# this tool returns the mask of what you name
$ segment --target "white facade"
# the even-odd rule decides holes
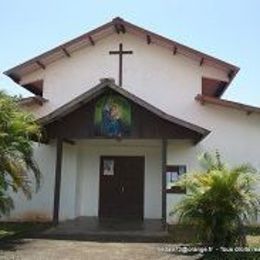
[[[148,45],[146,41],[130,34],[114,34],[99,41],[93,46],[87,47],[73,53],[70,58],[65,57],[47,66],[45,70],[38,70],[21,78],[21,85],[40,79],[44,79],[43,92],[43,97],[49,100],[42,106],[31,106],[27,108],[38,117],[44,116],[70,101],[98,84],[101,78],[115,78],[117,84],[118,72],[118,55],[109,55],[109,51],[118,49],[119,43],[123,43],[124,50],[132,50],[134,54],[124,56],[123,87],[130,92],[156,107],[173,116],[210,130],[212,132],[202,141],[197,146],[188,141],[169,140],[167,151],[167,164],[186,165],[189,172],[199,167],[197,157],[201,152],[219,150],[225,160],[232,165],[248,162],[260,170],[259,148],[260,144],[260,114],[247,115],[245,112],[214,105],[201,105],[194,100],[195,96],[201,93],[202,77],[207,77],[224,81],[228,81],[227,73],[223,70],[207,65],[200,66],[199,62],[180,54],[174,55],[168,49],[152,44]],[[74,218],[78,216],[98,216],[99,176],[99,159],[101,155],[141,155],[145,157],[144,218],[161,218],[161,165],[161,140],[104,141],[86,140],[77,141],[75,146],[65,145],[64,149],[61,191],[60,218],[62,220]],[[15,196],[16,206],[9,219],[30,219],[26,216],[38,219],[52,219],[55,158],[55,143],[48,145],[42,145],[34,150],[43,174],[43,182],[41,190],[29,203],[23,199],[19,195]],[[167,215],[172,207],[183,195],[168,194],[167,199]],[[167,217],[168,222],[176,221],[168,216]]]
[[[63,152],[61,193],[60,212],[60,220],[72,219],[81,216],[98,216],[99,185],[100,163],[100,156],[144,156],[145,160],[145,167],[144,178],[145,182],[144,189],[144,218],[151,219],[161,219],[161,145],[160,140],[133,140],[129,141],[101,140],[96,141],[92,140],[79,141],[77,145],[65,144]],[[43,221],[51,221],[52,217],[53,203],[54,178],[55,154],[56,152],[55,143],[49,146],[43,145],[37,148],[44,160],[35,156],[43,173],[42,185],[39,193],[34,194],[31,201],[27,201],[21,193],[14,197],[16,208],[11,214],[8,219],[14,221],[26,220]]]

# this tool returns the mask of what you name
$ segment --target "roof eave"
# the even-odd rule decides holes
[[[126,26],[129,26],[138,30],[142,31],[148,35],[149,35],[152,37],[157,37],[163,40],[168,42],[174,46],[172,47],[176,46],[182,48],[207,59],[212,60],[229,68],[235,72],[237,73],[240,69],[239,67],[235,65],[228,62],[222,60],[213,56],[194,49],[183,44],[177,42],[168,38],[153,32],[143,28],[131,23],[126,21],[119,17],[118,17],[113,20],[115,20],[122,23]]]
[[[41,106],[45,103],[49,101],[48,100],[40,96],[31,96],[33,97],[20,98],[22,99],[18,100],[18,104],[21,106],[31,105],[32,104],[36,104]]]
[[[73,100],[59,108],[53,112],[37,120],[41,125],[46,125],[65,116],[71,112],[75,110],[82,105],[85,104],[94,98],[103,93],[104,89],[108,87],[128,99],[151,112],[161,118],[172,123],[177,124],[192,131],[197,133],[197,138],[193,140],[195,144],[199,142],[207,136],[210,132],[209,130],[169,115],[136,96],[122,88],[118,86],[110,79],[103,79],[99,84],[94,87],[83,94],[73,99]]]
[[[86,38],[91,35],[96,33],[97,32],[107,28],[113,25],[113,21],[106,23],[88,32],[62,44],[61,44],[54,48],[48,51],[36,56],[33,58],[19,64],[3,72],[3,74],[9,77],[17,83],[12,75],[15,75],[15,71],[26,65],[32,64],[33,63],[46,57],[47,55],[52,53],[56,51],[61,51],[63,47],[64,48],[65,48],[71,44],[82,39]]]
[[[237,75],[240,70],[239,66],[238,68],[237,66],[236,70],[231,71],[228,76],[229,77],[229,81],[227,83],[225,87],[218,96],[218,98],[221,98],[228,88],[231,83],[234,79],[236,75]]]
[[[137,30],[149,36],[149,37],[156,38],[162,41],[166,42],[174,48],[175,47],[179,48],[198,56],[203,59],[216,63],[224,68],[228,71],[229,70],[228,74],[230,75],[230,79],[227,86],[228,86],[238,72],[239,71],[239,67],[219,59],[207,54],[201,52],[187,46],[179,43],[160,35],[145,29],[126,21],[119,17],[118,17],[107,23],[78,37],[60,45],[42,54],[35,57],[12,68],[4,72],[5,75],[9,77],[15,82],[19,84],[20,78],[17,71],[26,65],[30,65],[48,56],[49,55],[59,51],[61,52],[63,48],[69,47],[70,45],[75,43],[78,41],[88,38],[96,33],[106,29],[112,26],[116,29],[118,25],[122,25],[124,29],[128,27],[134,29],[132,30]],[[224,93],[225,89],[224,89],[220,96]]]
[[[211,97],[199,94],[195,97],[195,100],[199,102],[203,105],[203,104],[208,103],[214,105],[218,105],[224,107],[230,108],[246,112],[249,115],[253,113],[260,113],[260,107],[252,106],[237,102]]]

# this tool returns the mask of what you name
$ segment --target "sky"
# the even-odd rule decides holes
[[[1,0],[0,5],[0,89],[4,89],[11,94],[29,95],[26,91],[1,73],[6,70],[48,50],[62,43],[72,39],[96,27],[108,22],[113,18],[119,16],[130,22],[155,32],[196,49],[224,60],[240,67],[240,71],[223,97],[228,99],[253,105],[260,106],[260,0],[254,0],[163,0],[159,1],[145,0],[120,0],[97,0],[93,1],[81,0],[68,1],[64,0],[37,0],[11,0],[5,1]]]

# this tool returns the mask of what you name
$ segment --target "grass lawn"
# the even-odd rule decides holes
[[[259,259],[259,253],[254,253],[253,250],[255,248],[260,249],[260,226],[249,226],[247,227],[246,228],[246,235],[247,245],[246,247],[250,248],[251,252],[248,253],[244,252],[245,253],[239,252],[234,252],[224,253],[220,255],[216,255],[211,253],[205,253],[203,260],[204,259],[235,259],[233,260],[240,259]],[[169,242],[174,243],[178,243],[191,246],[192,247],[197,245],[201,245],[203,247],[198,240],[196,236],[196,230],[193,226],[181,225],[173,225],[169,227],[169,231],[171,235],[170,240]]]
[[[7,223],[0,223],[0,240],[9,239],[7,238],[16,237],[20,237],[24,235],[29,233],[41,231],[50,226],[50,224],[42,223],[34,223],[30,222],[22,223],[13,223],[9,222]]]
[[[181,225],[177,224],[179,225],[172,225],[169,227],[169,231],[171,235],[171,242],[174,243],[194,243],[199,242],[196,237],[196,230],[193,226]],[[246,236],[247,242],[249,247],[259,247],[260,249],[260,226],[250,226],[246,227]]]
[[[247,242],[250,247],[256,247],[260,248],[260,235],[247,235]]]
[[[247,242],[249,247],[256,247],[260,248],[260,226],[249,226],[251,227],[247,227],[247,238],[246,236]]]

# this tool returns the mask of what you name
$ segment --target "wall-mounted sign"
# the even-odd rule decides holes
[[[186,191],[187,190],[180,187],[175,183],[179,180],[182,175],[186,173],[186,166],[184,165],[167,165],[166,170],[166,184],[167,192],[170,193],[185,193]]]
[[[128,101],[124,98],[118,95],[108,95],[101,98],[96,102],[95,109],[94,121],[95,129],[95,134],[98,136],[119,137],[128,136],[131,130],[131,107]]]
[[[178,172],[174,171],[167,171],[166,176],[167,180],[166,181],[167,185],[167,189],[171,189],[171,187],[175,185],[175,182],[179,179],[179,175]]]
[[[103,175],[110,175],[110,176],[114,175],[114,160],[110,159],[107,159],[103,161]]]

